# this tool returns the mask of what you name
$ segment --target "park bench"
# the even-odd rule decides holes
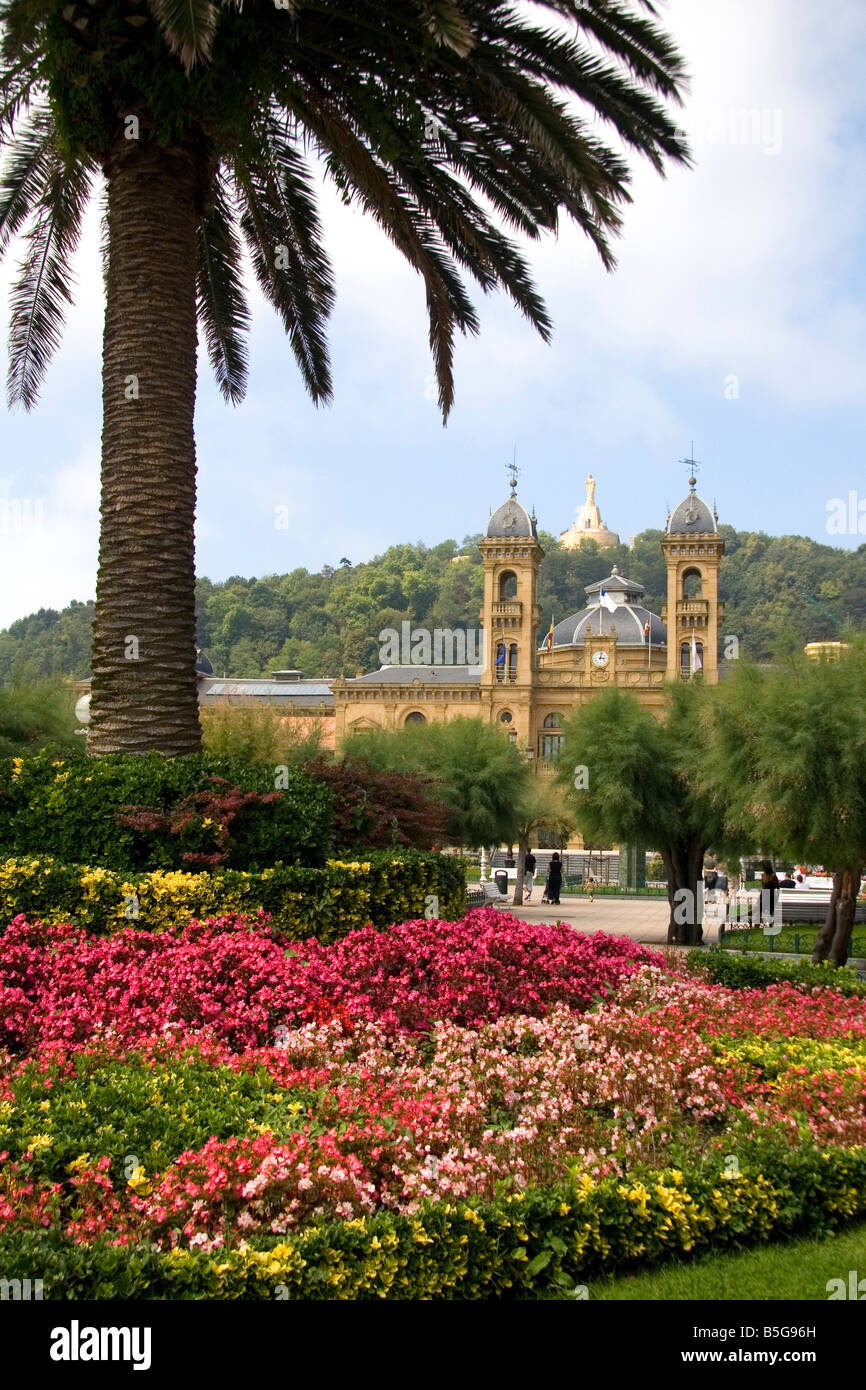
[[[495,881],[488,881],[475,888],[467,890],[467,903],[469,908],[487,906],[502,907],[508,903],[508,897],[500,893]]]

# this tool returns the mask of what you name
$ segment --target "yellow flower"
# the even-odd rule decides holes
[[[36,1150],[49,1147],[53,1144],[53,1137],[45,1134],[39,1134],[32,1137],[28,1140],[28,1148],[32,1150]]]
[[[78,1171],[88,1166],[90,1162],[90,1155],[88,1151],[80,1155],[75,1159],[70,1162],[67,1166],[67,1172],[73,1172]]]
[[[153,1192],[152,1184],[148,1179],[145,1171],[142,1165],[139,1165],[132,1177],[128,1180],[127,1185],[137,1196],[144,1197],[148,1196]]]

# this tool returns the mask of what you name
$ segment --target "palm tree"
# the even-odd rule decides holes
[[[535,239],[568,215],[588,235],[608,269],[628,192],[629,163],[603,141],[603,127],[658,168],[687,158],[665,103],[680,101],[683,64],[648,0],[538,0],[518,8],[509,0],[246,0],[0,0],[0,147],[6,155],[0,187],[0,254],[22,233],[25,252],[11,298],[9,403],[32,407],[72,298],[70,263],[89,196],[102,188],[105,285],[101,534],[93,642],[90,752],[188,752],[200,747],[194,668],[195,342],[200,325],[221,392],[234,404],[245,394],[248,315],[242,268],[245,247],[260,285],[281,318],[307,389],[317,403],[332,396],[325,328],[335,292],[316,206],[313,163],[317,160],[345,197],[375,219],[423,280],[441,409],[446,418],[453,401],[452,363],[455,332],[477,333],[479,321],[462,272],[487,291],[501,286],[546,340],[552,326],[523,258],[506,231]]]

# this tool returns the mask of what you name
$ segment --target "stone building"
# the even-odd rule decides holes
[[[457,665],[435,656],[433,664],[390,664],[357,678],[332,681],[336,740],[371,729],[479,715],[501,727],[542,774],[552,771],[565,717],[600,690],[616,685],[633,691],[641,703],[655,711],[662,710],[664,681],[701,673],[706,682],[718,681],[717,642],[723,607],[718,600],[718,570],[724,547],[714,511],[696,494],[693,476],[688,494],[669,517],[662,545],[668,572],[667,602],[661,615],[651,613],[643,604],[644,586],[614,569],[586,588],[587,606],[557,623],[552,632],[541,634],[537,590],[541,550],[535,520],[518,501],[514,482],[510,497],[492,514],[480,545],[484,568],[484,594],[479,617],[483,635],[480,663]],[[589,477],[586,508],[594,507],[594,481]],[[596,509],[588,518],[602,525]]]

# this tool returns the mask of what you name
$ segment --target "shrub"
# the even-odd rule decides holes
[[[184,847],[167,827],[161,834],[146,835],[118,820],[119,807],[149,807],[158,815],[168,816],[184,799],[212,785],[207,779],[220,776],[243,792],[274,793],[275,767],[249,764],[208,753],[166,759],[161,754],[113,755],[104,758],[65,760],[42,752],[23,759],[0,761],[0,848],[10,855],[47,854],[69,863],[88,862],[112,869],[180,868]],[[332,847],[332,797],[326,785],[298,768],[288,768],[276,803],[249,807],[233,829],[232,868],[258,870],[280,862],[323,865]]]
[[[737,989],[762,989],[781,981],[789,981],[809,989],[819,986],[835,989],[846,995],[866,995],[866,983],[859,981],[853,967],[834,967],[828,963],[813,965],[808,961],[777,960],[758,955],[734,953],[730,951],[713,947],[706,950],[688,952],[684,964],[690,972],[707,977],[710,981]]]
[[[278,929],[298,939],[314,936],[326,942],[371,923],[378,928],[423,915],[436,898],[435,916],[454,919],[465,911],[465,883],[459,858],[414,851],[398,855],[376,852],[359,861],[329,861],[323,869],[283,864],[254,873],[224,869],[216,872],[118,871],[67,864],[45,857],[0,861],[0,929],[19,915],[49,923],[75,922],[93,934],[111,932],[135,924],[152,932],[181,928],[195,918],[267,912]]]
[[[268,766],[307,764],[320,753],[324,736],[325,720],[320,717],[286,716],[281,708],[266,704],[256,697],[234,697],[230,705],[202,705],[199,710],[203,745],[206,751],[247,763],[255,763]]]
[[[308,771],[324,782],[331,791],[334,807],[334,847],[341,852],[360,846],[387,849],[401,847],[428,849],[447,840],[446,827],[450,809],[437,796],[437,786],[432,780],[419,773],[389,771],[375,768],[362,758],[336,761],[322,757],[309,765]]]
[[[425,1202],[413,1215],[382,1213],[346,1221],[321,1220],[288,1237],[253,1236],[243,1250],[155,1250],[150,1242],[114,1246],[106,1236],[81,1246],[55,1232],[18,1231],[0,1237],[0,1264],[7,1279],[42,1278],[45,1299],[326,1299],[331,1300],[418,1299],[511,1299],[556,1288],[565,1292],[602,1273],[799,1234],[826,1234],[866,1211],[866,1148],[823,1150],[811,1145],[795,1150],[756,1145],[736,1177],[728,1177],[721,1154],[682,1170],[632,1174],[629,1179],[582,1180],[502,1195],[492,1202]]]
[[[35,749],[47,746],[63,752],[66,757],[84,754],[84,740],[76,731],[78,727],[74,714],[75,690],[71,682],[52,678],[31,681],[15,681],[0,687],[0,756],[7,757],[26,754]]]

